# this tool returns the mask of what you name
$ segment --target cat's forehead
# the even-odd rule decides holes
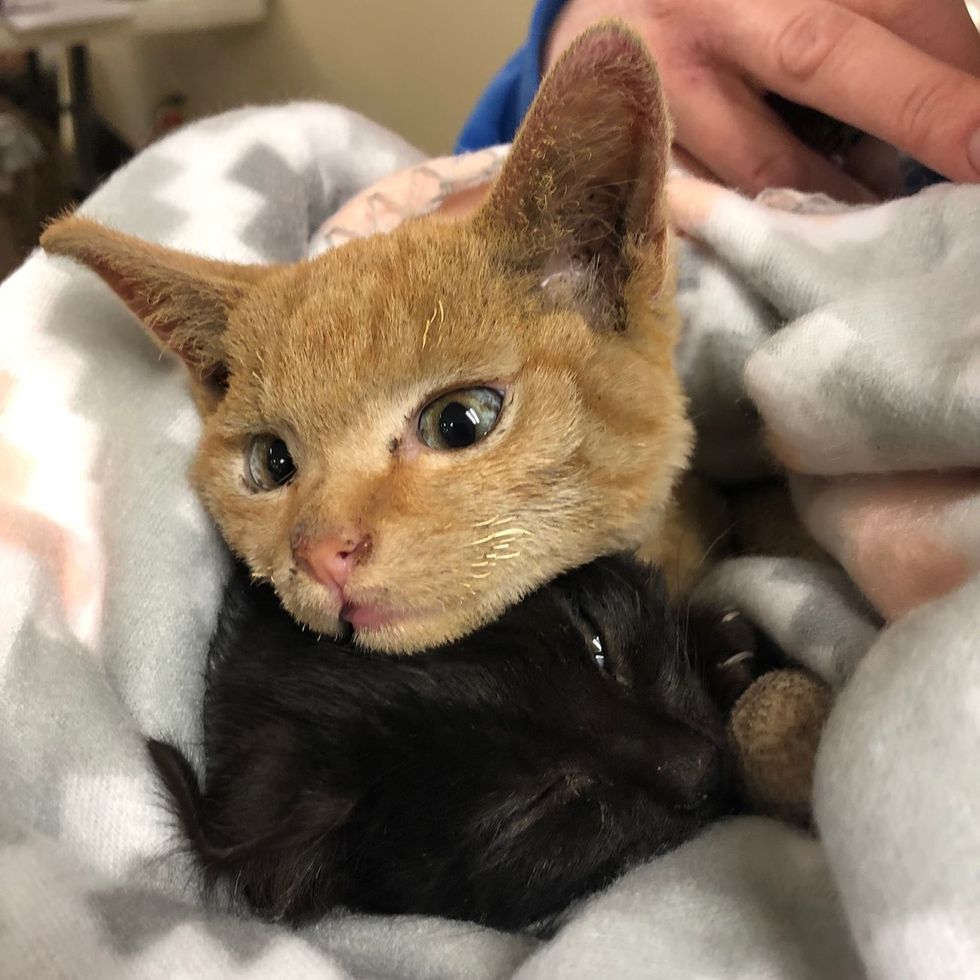
[[[349,377],[377,377],[378,370],[412,374],[419,370],[438,371],[469,365],[476,369],[493,367],[518,355],[531,338],[516,328],[522,315],[534,307],[533,291],[519,289],[494,273],[492,255],[478,238],[465,232],[424,226],[353,242],[310,261],[290,268],[253,297],[243,324],[247,349],[266,355],[271,368],[276,361],[291,367],[304,362],[311,370],[328,369]]]
[[[274,276],[243,305],[231,328],[232,357],[247,393],[244,400],[267,416],[332,418],[339,425],[352,418],[362,425],[366,408],[385,414],[418,408],[421,400],[459,385],[505,385],[536,359],[554,359],[557,351],[580,364],[592,340],[584,323],[550,316],[534,283],[503,269],[487,243],[463,227],[453,228],[420,222],[387,235],[356,241]]]

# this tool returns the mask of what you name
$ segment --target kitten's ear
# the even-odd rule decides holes
[[[104,280],[143,323],[157,344],[180,355],[199,385],[211,390],[220,389],[226,376],[224,334],[229,314],[252,286],[269,273],[272,267],[239,265],[210,260],[143,241],[81,217],[69,216],[50,225],[41,237],[41,245],[48,253],[68,256],[86,265]]]
[[[515,139],[509,155],[486,202],[474,220],[477,229],[503,244],[508,260],[539,275],[546,291],[573,302],[591,319],[620,326],[626,288],[634,274],[642,269],[644,288],[655,293],[663,283],[667,261],[667,235],[664,187],[670,144],[670,126],[656,70],[640,37],[615,22],[604,22],[586,32],[569,47],[545,79]]]

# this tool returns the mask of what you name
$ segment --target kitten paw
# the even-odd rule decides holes
[[[737,609],[729,608],[718,610],[691,607],[690,643],[692,658],[699,670],[712,697],[724,712],[728,712],[753,682],[763,674],[785,663],[785,658],[769,637]]]

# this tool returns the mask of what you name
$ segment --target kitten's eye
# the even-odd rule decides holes
[[[587,647],[595,664],[602,672],[613,675],[613,662],[607,655],[601,631],[579,602],[572,599],[570,605],[572,615],[583,635],[583,639],[587,638]]]
[[[436,399],[424,408],[419,419],[419,436],[422,442],[431,448],[443,450],[454,450],[468,447],[483,439],[493,428],[500,414],[503,398],[500,392],[488,387],[473,387],[449,392]]]
[[[267,434],[253,438],[248,455],[248,475],[253,485],[260,490],[272,490],[289,482],[296,472],[296,467],[286,442],[278,436]]]
[[[591,650],[594,661],[598,668],[604,672],[608,670],[607,663],[601,638],[597,633],[591,638],[590,645]]]

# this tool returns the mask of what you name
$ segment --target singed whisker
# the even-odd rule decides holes
[[[515,527],[501,530],[490,534],[478,540],[468,543],[472,546],[484,544],[497,539],[512,537],[529,536],[530,532],[522,528]]]
[[[421,345],[422,350],[426,349],[427,340],[431,326],[435,320],[438,312],[435,308],[425,324]],[[441,308],[441,301],[438,306]]]

